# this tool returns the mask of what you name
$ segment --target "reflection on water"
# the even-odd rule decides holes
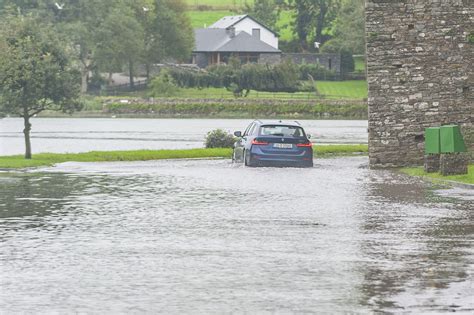
[[[67,163],[40,172],[0,175],[0,308],[6,312],[108,313],[149,312],[177,313],[268,312],[413,312],[474,311],[473,295],[474,233],[472,203],[441,196],[423,182],[384,171],[369,171],[366,166],[366,158],[317,160],[315,169],[252,169],[234,166],[227,161],[173,161],[93,164]]]
[[[85,152],[99,150],[171,149],[202,148],[205,135],[211,130],[219,128],[231,132],[238,130],[244,130],[251,120],[239,119],[121,119],[88,119],[84,118],[76,119],[58,118],[54,119],[36,118],[32,120],[33,126],[32,133],[33,153],[45,152],[64,153]],[[302,124],[308,133],[312,135],[315,143],[367,143],[367,121],[349,121],[301,120]],[[22,154],[24,150],[22,119],[11,118],[7,119],[0,119],[0,155]]]

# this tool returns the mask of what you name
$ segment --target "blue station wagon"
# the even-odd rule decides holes
[[[254,120],[247,128],[244,133],[237,131],[233,134],[240,139],[234,144],[233,161],[243,163],[247,166],[288,166],[313,167],[313,148],[308,136],[298,122],[285,122],[281,121],[273,122],[263,122],[259,120]]]

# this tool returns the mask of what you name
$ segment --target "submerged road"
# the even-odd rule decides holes
[[[0,308],[4,313],[184,313],[277,312],[342,313],[393,312],[438,313],[455,311],[468,314],[474,312],[474,216],[472,191],[453,190],[449,192],[416,179],[387,171],[375,171],[367,169],[367,157],[317,160],[314,169],[268,168],[244,168],[223,160],[202,160],[114,163],[69,163],[32,172],[0,174]]]

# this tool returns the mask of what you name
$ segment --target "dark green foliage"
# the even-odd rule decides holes
[[[2,99],[0,110],[12,114],[24,117],[32,116],[44,110],[57,110],[67,112],[71,112],[81,107],[77,102],[79,82],[79,72],[72,66],[65,45],[61,42],[65,39],[57,37],[48,25],[44,25],[34,18],[22,16],[18,17],[9,17],[1,24],[0,41],[0,95]]]
[[[205,144],[206,149],[207,148],[233,148],[236,140],[235,140],[234,136],[221,129],[217,129],[207,133]]]
[[[250,16],[274,31],[278,31],[277,27],[277,23],[281,12],[281,7],[285,2],[282,0],[255,0],[252,6],[246,3],[244,11],[245,14],[249,14]]]
[[[260,117],[291,118],[342,118],[367,119],[367,104],[351,105],[343,104],[339,105],[331,104],[283,103],[279,102],[262,104],[254,101],[243,103],[223,103],[216,101],[216,103],[203,103],[167,104],[163,103],[155,104],[126,104],[118,103],[108,104],[106,108],[108,113],[120,115],[129,115],[152,114],[168,117],[247,117],[251,118]]]
[[[179,93],[179,89],[174,82],[173,78],[165,70],[160,75],[156,77],[150,82],[149,87],[150,89],[149,96],[156,97],[164,96],[167,97],[175,96]]]
[[[186,88],[203,88],[212,87],[219,88],[224,87],[233,92],[235,96],[244,96],[248,94],[250,90],[273,92],[294,92],[299,91],[299,84],[298,80],[300,75],[298,66],[290,63],[282,63],[274,66],[255,64],[247,64],[240,67],[233,65],[227,65],[211,66],[205,71],[192,71],[181,69],[171,69],[170,74],[178,86]]]
[[[474,44],[474,32],[471,32],[467,37],[468,43],[473,44]]]
[[[341,0],[288,0],[289,6],[295,11],[294,33],[298,36],[304,51],[314,49],[312,44],[308,45],[308,42],[315,42],[324,43],[329,38],[328,31],[336,17],[341,4]]]
[[[337,47],[337,50],[347,50],[353,54],[365,54],[365,0],[346,0],[342,2],[342,7],[338,10],[336,19],[335,19],[332,32],[333,38],[324,44],[324,46],[332,46],[331,50],[336,50],[334,47]]]
[[[299,79],[303,81],[310,80],[310,81],[315,80],[338,80],[339,76],[333,71],[326,68],[318,64],[303,64],[299,66],[300,79],[299,77]]]
[[[64,39],[58,36],[49,25],[40,23],[36,18],[29,16],[9,16],[0,23],[0,112],[19,116],[24,119],[24,130],[26,150],[24,158],[31,159],[31,150],[30,133],[31,129],[30,118],[46,110],[52,110],[70,113],[83,107],[78,101],[80,81],[80,73],[71,64],[67,48],[64,43]]]

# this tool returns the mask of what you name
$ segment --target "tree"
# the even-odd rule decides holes
[[[135,65],[142,60],[144,47],[144,31],[141,24],[137,20],[133,11],[129,6],[121,6],[113,9],[107,16],[99,29],[95,35],[97,44],[95,54],[95,58],[100,69],[109,73],[116,71],[120,71],[123,65],[127,65],[129,70],[130,86],[134,86]]]
[[[64,40],[51,31],[51,25],[40,24],[37,19],[30,16],[5,17],[0,26],[0,112],[20,116],[24,119],[25,159],[32,159],[30,135],[31,127],[30,118],[45,110],[51,110],[67,112],[72,112],[81,108],[78,98],[79,94],[79,72],[72,67],[66,50],[63,44]]]
[[[307,50],[308,38],[312,34],[315,42],[323,43],[327,38],[323,37],[323,32],[325,29],[330,27],[335,18],[340,6],[341,0],[290,0],[290,6],[295,12],[294,30],[300,40],[303,49]]]
[[[365,0],[346,0],[343,4],[334,23],[334,37],[322,46],[328,51],[334,52],[336,50],[344,50],[349,51],[353,54],[365,54]],[[332,48],[326,48],[323,46],[330,46]]]
[[[194,32],[189,19],[184,2],[180,0],[155,0],[145,19],[141,19],[142,23],[146,22],[145,27],[145,37],[144,60],[148,71],[152,63],[163,63],[168,59],[172,59],[182,61],[186,61],[190,58],[192,50],[194,46]]]
[[[281,12],[281,8],[284,4],[284,0],[255,0],[252,6],[246,3],[244,9],[246,13],[274,31],[278,31],[277,24]]]
[[[74,44],[81,72],[81,94],[87,93],[89,74],[95,66],[94,56],[98,43],[96,33],[101,27],[105,17],[113,10],[120,1],[110,0],[69,0],[62,2],[62,9],[57,10],[57,20],[55,21],[57,25],[57,29],[66,34]]]

